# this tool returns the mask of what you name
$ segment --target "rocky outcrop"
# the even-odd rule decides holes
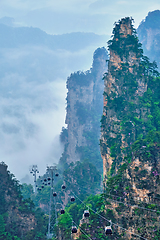
[[[29,231],[34,229],[36,225],[35,217],[31,209],[30,208],[30,204],[22,200],[22,196],[20,190],[20,186],[18,182],[11,173],[7,170],[7,166],[4,162],[0,163],[0,181],[1,185],[0,192],[0,213],[3,217],[5,222],[5,228],[7,233],[18,237],[22,239]],[[6,235],[6,239],[8,239],[7,237]]]
[[[123,118],[120,112],[127,112],[129,108],[126,103],[130,101],[134,97],[134,103],[136,102],[137,96],[142,95],[146,89],[146,85],[142,77],[138,78],[137,75],[138,67],[140,62],[141,52],[139,48],[140,46],[138,42],[135,37],[135,33],[132,24],[132,20],[129,18],[125,18],[120,21],[115,27],[113,32],[114,34],[113,39],[109,41],[110,57],[108,64],[108,71],[104,80],[104,104],[102,122],[101,150],[103,162],[104,176],[106,176],[108,171],[110,171],[113,164],[113,160],[111,150],[113,147],[114,143],[109,143],[109,141],[113,142],[119,135],[119,140],[121,143],[119,147],[119,152],[121,156],[119,160],[119,153],[114,160],[114,164],[118,166],[122,161],[123,157],[122,148],[129,146],[126,140],[125,142],[125,135],[121,131],[120,124]],[[134,134],[134,127],[131,128],[132,134]],[[130,125],[132,126],[132,122],[130,120]],[[133,89],[133,97],[131,93]]]
[[[108,64],[108,71],[104,80],[105,89],[104,90],[104,104],[101,129],[102,130],[101,141],[101,153],[103,161],[104,176],[105,206],[106,217],[108,211],[112,211],[112,221],[121,226],[116,230],[115,237],[123,236],[123,239],[132,239],[133,235],[138,235],[148,239],[159,237],[159,210],[158,201],[160,194],[158,183],[160,170],[159,165],[160,161],[159,154],[159,147],[160,141],[159,134],[159,128],[156,121],[159,108],[159,94],[156,89],[159,88],[159,78],[155,78],[159,75],[154,63],[150,63],[148,58],[144,56],[139,42],[132,24],[132,19],[128,18],[124,18],[117,22],[113,31],[113,38],[109,42],[110,58]],[[124,229],[126,229],[126,233],[124,235]],[[155,120],[151,122],[151,118]]]
[[[137,30],[138,36],[140,41],[143,45],[143,49],[145,54],[153,61],[155,60],[157,62],[159,69],[160,67],[160,26],[160,10],[156,10],[152,12],[149,12],[147,17],[142,21]]]
[[[68,91],[67,98],[67,112],[66,119],[67,129],[63,129],[61,136],[61,139],[63,139],[65,145],[64,152],[60,161],[62,164],[80,161],[86,158],[88,158],[93,164],[100,165],[97,167],[101,168],[101,164],[99,147],[100,127],[100,123],[99,123],[102,112],[103,106],[103,83],[102,79],[107,67],[106,61],[107,57],[107,52],[105,48],[100,48],[95,51],[94,56],[92,68],[86,72],[79,72],[72,74],[67,80],[67,87]],[[97,161],[95,164],[95,158]]]

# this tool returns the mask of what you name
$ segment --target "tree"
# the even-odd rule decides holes
[[[5,228],[5,224],[6,226],[4,219],[2,215],[0,215],[0,239],[4,239],[4,236],[6,235]]]

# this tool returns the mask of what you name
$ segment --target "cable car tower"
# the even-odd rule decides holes
[[[32,165],[30,168],[30,173],[33,174],[34,180],[34,191],[36,195],[37,193],[36,183],[37,177],[36,179],[36,174],[39,173],[38,168],[38,166],[36,165]]]
[[[54,180],[54,176],[58,176],[57,170],[57,166],[56,165],[54,166],[47,166],[46,173],[50,176],[51,180],[50,198],[49,205],[49,217],[48,228],[47,239],[51,239],[53,237],[53,233],[51,233],[51,212],[53,197],[54,197],[55,212],[55,216],[56,222],[57,224],[57,215],[56,208],[55,197],[57,196],[56,193],[53,193],[53,186]]]

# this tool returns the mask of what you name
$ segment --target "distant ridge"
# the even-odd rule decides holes
[[[156,61],[159,68],[160,70],[160,10],[156,10],[152,12],[149,12],[145,19],[140,24],[137,30],[138,35],[139,39],[142,44],[143,50],[144,50],[144,54],[148,56],[152,61]]]
[[[52,49],[64,49],[70,51],[74,51],[82,49],[91,45],[93,45],[97,46],[97,44],[102,45],[106,42],[106,35],[98,35],[93,33],[89,33],[77,32],[59,35],[50,35],[43,31],[38,28],[28,27],[14,27],[8,26],[0,22],[0,48],[12,48],[16,47],[20,45],[30,45],[28,44],[35,45],[45,45],[45,47],[48,47]]]

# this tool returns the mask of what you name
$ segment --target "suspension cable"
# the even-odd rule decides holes
[[[121,203],[127,206],[127,205],[131,207],[136,207],[140,209],[147,210],[147,211],[151,211],[151,212],[157,212],[157,213],[160,213],[160,211],[157,211],[157,210],[152,210],[152,209],[149,209],[144,207],[140,207],[141,206],[135,205],[134,206],[130,204],[125,203],[120,201],[116,201],[117,200],[109,199],[109,198],[105,198],[109,200],[111,200],[115,202]],[[84,201],[82,202],[82,200],[80,200],[78,196],[75,195],[75,193],[73,193],[73,191],[71,191],[73,193],[73,195],[75,195],[77,197],[77,199],[79,199],[79,200],[81,203],[84,203]],[[116,196],[116,195],[112,195],[112,196]],[[121,197],[120,197],[121,198]]]
[[[72,221],[73,224],[73,221],[77,228],[78,227],[82,233],[88,237],[88,239],[93,240],[83,231],[85,230],[81,230],[83,229],[77,224],[76,224],[68,212],[66,210],[66,212],[69,216]]]
[[[126,231],[127,231],[133,235],[134,235],[142,239],[146,240],[148,239],[144,238],[141,236],[132,232],[127,229],[120,226],[119,225],[112,222],[112,224]],[[110,223],[110,220],[109,220],[100,214],[95,211],[89,207],[88,206],[89,209],[102,218]],[[79,199],[81,198],[77,197],[75,193],[73,193],[73,191],[71,192],[75,195],[74,196],[78,198],[81,202],[82,204],[87,205],[85,204],[84,203],[82,200]]]

